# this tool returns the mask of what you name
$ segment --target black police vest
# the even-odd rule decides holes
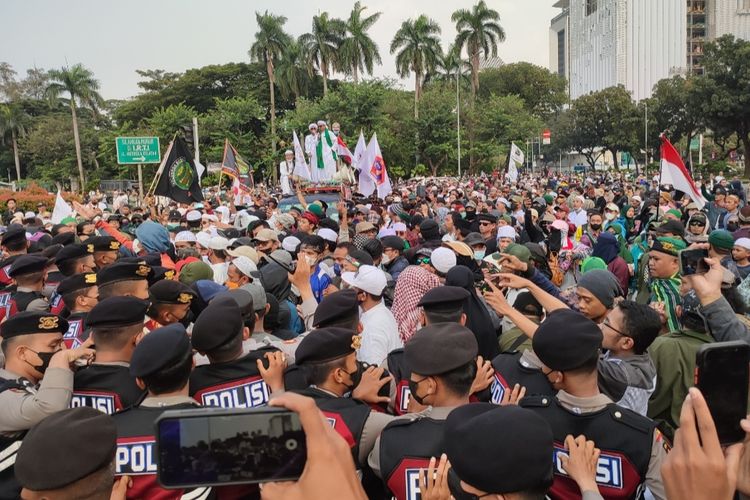
[[[130,375],[128,367],[119,365],[93,364],[85,368],[79,369],[74,376],[74,387],[70,407],[88,406],[110,415],[118,411],[126,409],[138,403],[143,399],[145,392],[137,386],[134,378]]]
[[[596,483],[603,498],[612,500],[641,498],[651,455],[653,436],[656,426],[655,422],[638,414],[613,403],[598,412],[577,414],[565,409],[555,397],[543,396],[533,396],[522,399],[520,406],[533,410],[543,417],[551,425],[554,439],[553,461],[554,477],[553,485],[548,495],[554,500],[580,499],[580,493],[575,481],[569,478],[562,468],[560,456],[565,453],[564,440],[567,435],[585,435],[587,439],[594,441],[601,452],[597,467]]]
[[[313,387],[309,387],[306,389],[293,392],[313,398],[317,406],[325,416],[330,424],[338,434],[342,436],[351,448],[355,464],[360,467],[367,464],[359,464],[359,444],[364,426],[372,410],[367,404],[350,398],[337,397]]]
[[[393,406],[395,415],[402,415],[406,414],[410,396],[410,391],[408,383],[411,375],[411,370],[406,362],[403,348],[398,348],[390,352],[387,357],[388,370],[392,376],[395,387],[395,396]]]
[[[127,493],[127,498],[170,499],[176,499],[187,493],[196,498],[206,498],[198,494],[198,490],[210,491],[210,488],[199,488],[191,491],[185,490],[165,490],[157,482],[157,454],[154,432],[154,422],[164,411],[195,408],[197,404],[184,403],[171,406],[159,407],[134,407],[113,415],[117,429],[117,448],[115,456],[115,476],[128,475],[132,480],[132,484]]]
[[[45,299],[44,295],[40,292],[32,291],[34,292],[22,292],[16,291],[13,295],[11,300],[15,303],[17,312],[24,312],[28,306],[31,302],[37,299]]]
[[[490,388],[491,397],[489,401],[497,405],[501,402],[506,390],[512,390],[515,384],[519,384],[526,388],[526,395],[551,395],[555,393],[553,388],[545,376],[540,370],[528,367],[524,367],[519,361],[523,353],[517,352],[515,353],[501,353],[492,360],[492,365],[495,372]]]
[[[204,406],[212,406],[226,408],[247,408],[267,405],[270,391],[267,385],[263,380],[257,367],[257,360],[263,360],[265,352],[273,352],[278,349],[261,349],[252,352],[237,360],[225,363],[202,365],[195,368],[190,377],[190,394],[193,398]]]
[[[85,322],[88,313],[73,313],[67,319],[69,326],[68,331],[63,336],[63,340],[69,350],[70,349],[77,348],[87,340],[90,332],[87,330]]]
[[[419,498],[419,470],[428,466],[431,457],[439,457],[445,450],[443,433],[445,421],[428,418],[420,418],[415,420],[405,419],[395,421],[388,424],[381,433],[380,440],[380,471],[386,486],[397,500],[415,500]]]
[[[21,488],[20,483],[16,480],[14,472],[14,466],[17,452],[20,447],[26,431],[14,437],[8,437],[0,434],[0,499],[15,499],[20,498]],[[23,379],[12,380],[4,379],[0,379],[0,393],[10,389],[25,390],[33,394],[31,383]]]

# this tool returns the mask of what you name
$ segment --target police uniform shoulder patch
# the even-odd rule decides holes
[[[531,396],[526,396],[519,402],[519,406],[531,408],[536,407],[549,407],[551,403],[551,397],[544,395],[529,395]]]
[[[639,414],[615,404],[613,404],[608,406],[608,411],[612,419],[627,426],[644,433],[649,433],[654,427],[653,421]]]
[[[59,318],[56,316],[45,316],[39,318],[39,322],[38,327],[41,330],[49,330],[58,328],[59,324]]]

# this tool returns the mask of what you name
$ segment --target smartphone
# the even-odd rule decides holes
[[[708,251],[704,249],[694,249],[692,250],[683,250],[679,252],[680,270],[682,276],[707,273],[710,267],[705,263],[704,259],[708,257]]]
[[[720,442],[726,445],[744,440],[745,433],[740,426],[740,421],[747,415],[748,390],[750,375],[750,345],[742,341],[732,341],[701,345],[696,355],[695,384],[705,397],[717,430]]]
[[[268,407],[241,409],[219,409],[207,408],[165,411],[155,422],[157,447],[157,475],[159,483],[165,488],[184,488],[256,483],[270,481],[291,481],[299,478],[304,468],[307,454],[305,435],[297,414],[287,410]]]

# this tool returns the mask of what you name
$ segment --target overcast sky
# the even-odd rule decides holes
[[[162,69],[175,72],[211,64],[249,61],[247,53],[257,28],[254,12],[268,10],[287,17],[286,30],[295,36],[311,30],[312,16],[321,11],[329,11],[333,17],[347,18],[354,2],[330,0],[307,1],[293,0],[125,0],[2,0],[2,28],[0,32],[0,60],[10,63],[21,76],[31,67],[50,69],[80,63],[93,70],[101,85],[101,93],[105,99],[125,98],[138,93],[136,69]],[[547,67],[549,58],[548,30],[550,21],[559,11],[551,7],[553,0],[486,0],[489,6],[499,11],[507,40],[499,46],[498,55],[506,62],[527,61]],[[368,10],[384,12],[370,33],[379,47],[383,64],[374,71],[376,76],[396,76],[394,58],[389,52],[389,45],[395,32],[404,20],[425,13],[441,24],[444,49],[455,36],[455,25],[449,20],[454,9],[471,7],[473,0],[365,0]],[[414,80],[405,80],[403,85],[412,86]]]

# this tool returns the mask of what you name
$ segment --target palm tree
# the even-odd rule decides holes
[[[406,78],[413,71],[415,75],[415,118],[418,118],[418,103],[421,93],[423,77],[434,70],[442,53],[439,37],[441,30],[438,24],[425,15],[421,15],[415,20],[404,21],[391,42],[390,50],[392,54],[398,52],[396,59],[396,66],[400,77]]]
[[[466,47],[471,66],[472,86],[472,98],[475,98],[479,87],[479,74],[480,53],[487,57],[490,53],[493,57],[497,55],[497,45],[505,40],[505,32],[499,23],[500,16],[496,10],[489,9],[484,0],[480,0],[471,10],[461,9],[454,12],[451,20],[456,23],[457,34],[455,45],[461,49]]]
[[[264,14],[256,13],[256,19],[258,26],[254,42],[249,52],[252,60],[265,63],[268,76],[270,95],[270,110],[272,149],[275,158],[276,148],[276,135],[275,120],[276,116],[275,101],[275,92],[274,88],[275,82],[274,66],[279,60],[282,54],[291,41],[289,35],[284,32],[283,25],[287,22],[287,17],[271,14],[266,10]],[[276,168],[272,168],[274,183],[277,179]]]
[[[78,126],[77,114],[76,110],[77,106],[88,106],[97,114],[97,108],[103,104],[104,100],[98,92],[99,84],[91,71],[79,63],[69,68],[65,67],[59,70],[50,70],[48,74],[51,81],[44,92],[50,103],[56,103],[60,101],[60,96],[67,93],[70,98],[61,100],[67,103],[70,107],[72,117],[74,137],[79,175],[81,184],[80,189],[85,190],[85,183]]]
[[[314,76],[313,68],[307,64],[308,58],[304,45],[298,41],[293,41],[288,45],[278,66],[278,79],[279,89],[285,97],[294,96],[295,101],[295,105],[298,103],[300,96],[308,90],[313,76]]]
[[[17,178],[20,182],[21,177],[20,162],[17,141],[18,137],[25,135],[25,126],[30,116],[24,111],[22,107],[16,104],[7,103],[0,105],[0,140],[10,134],[14,156]]]
[[[450,45],[447,51],[441,55],[438,61],[433,73],[427,75],[425,82],[432,81],[439,82],[443,84],[454,84],[458,74],[459,80],[468,84],[471,80],[467,77],[472,69],[469,62],[461,58],[461,50],[454,45]]]
[[[381,12],[377,12],[369,16],[363,18],[362,13],[367,7],[361,5],[357,0],[346,23],[346,29],[347,35],[341,45],[340,52],[343,65],[347,71],[351,71],[355,84],[359,82],[359,70],[366,70],[368,74],[372,75],[373,69],[373,62],[383,64],[377,46],[367,32],[381,16]]]
[[[339,56],[339,49],[342,43],[346,29],[345,23],[338,19],[330,18],[328,12],[324,12],[319,15],[313,17],[313,22],[312,33],[303,34],[299,39],[305,46],[311,60],[316,67],[320,70],[323,80],[323,94],[326,95],[328,90],[327,81],[330,73],[338,67],[340,63]]]

